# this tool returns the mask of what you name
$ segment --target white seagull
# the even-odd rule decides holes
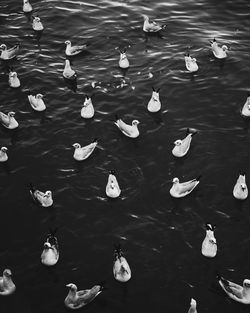
[[[0,295],[9,295],[13,293],[16,289],[16,287],[12,280],[12,273],[10,269],[6,269],[3,271],[3,275],[4,276],[0,277]]]
[[[122,50],[120,50],[120,56],[119,63],[119,67],[125,69],[129,67],[130,66],[126,53],[126,49]]]
[[[52,266],[56,264],[58,262],[59,258],[59,250],[58,241],[55,235],[56,231],[57,230],[53,231],[50,231],[50,232],[47,237],[46,241],[44,244],[44,248],[41,255],[41,263],[47,266]]]
[[[242,174],[239,174],[239,176],[235,185],[233,189],[233,196],[237,199],[241,200],[245,200],[248,196],[248,188],[246,182],[246,176],[243,172]]]
[[[33,16],[32,26],[33,30],[38,31],[42,31],[44,28],[42,23],[40,19],[40,17],[36,16],[35,17]]]
[[[115,175],[111,173],[110,173],[108,177],[108,181],[106,187],[106,195],[111,198],[116,198],[120,196],[121,190],[119,186],[118,182]]]
[[[81,117],[87,119],[91,118],[95,115],[94,114],[95,111],[93,106],[91,97],[90,97],[86,95],[85,94],[85,98],[82,109],[81,110]]]
[[[191,57],[189,54],[186,54],[184,57],[186,67],[189,72],[194,72],[198,71],[198,67],[196,58]]]
[[[63,73],[63,77],[66,79],[72,80],[76,79],[77,75],[75,71],[71,68],[70,63],[70,62],[67,58],[65,61],[65,65]]]
[[[119,129],[120,129],[122,133],[128,137],[133,138],[135,138],[139,136],[138,124],[141,123],[137,120],[133,120],[132,123],[132,125],[127,124],[121,120],[121,119],[116,116],[115,126],[116,124]]]
[[[243,286],[237,284],[228,280],[227,280],[219,275],[217,275],[218,280],[220,285],[222,288],[230,298],[238,302],[245,304],[250,304],[250,280],[248,279],[244,279],[243,284]]]
[[[131,270],[127,261],[125,257],[123,257],[123,255],[120,244],[116,246],[115,247],[114,255],[113,272],[114,278],[118,281],[123,282],[127,282],[131,277]]]
[[[152,89],[153,89],[151,98],[148,103],[147,108],[148,111],[154,113],[154,112],[158,112],[161,108],[161,102],[159,98],[159,93],[160,89],[159,87],[156,91],[153,86]]]
[[[82,146],[78,143],[74,143],[73,146],[75,149],[73,157],[75,160],[80,161],[85,160],[92,154],[96,147],[98,143],[97,139],[94,139],[93,142],[85,146],[81,147]]]
[[[43,96],[42,94],[30,95],[32,94],[28,95],[28,99],[31,106],[34,110],[40,112],[45,110],[46,108],[46,106],[43,100]]]
[[[212,51],[215,57],[219,59],[222,59],[227,57],[227,55],[228,47],[226,45],[222,45],[222,47],[219,46],[215,38],[214,37],[213,41],[210,42],[211,44]]]
[[[144,20],[143,29],[144,32],[159,32],[161,30],[165,29],[167,25],[165,24],[161,25],[160,23],[154,21],[150,21],[148,16],[147,15],[143,15]]]
[[[33,10],[32,6],[29,1],[30,0],[23,0],[23,12],[25,13],[29,13]]]
[[[190,307],[188,311],[188,313],[197,313],[197,309],[196,306],[197,308],[197,303],[195,299],[191,298]]]
[[[0,121],[3,126],[9,129],[14,129],[18,127],[19,125],[15,118],[14,119],[15,112],[11,112],[13,111],[9,112],[6,116],[6,114],[2,112],[0,112]]]
[[[9,81],[9,86],[13,88],[17,88],[20,87],[21,83],[20,85],[20,81],[18,77],[17,72],[13,71],[10,71],[9,74],[9,78],[8,83]]]
[[[5,60],[9,60],[17,56],[17,53],[18,55],[20,45],[18,44],[8,49],[7,50],[7,46],[5,44],[1,44],[0,46],[1,56],[0,54],[0,59]]]
[[[170,190],[170,194],[172,197],[179,198],[183,197],[191,193],[195,187],[199,184],[199,181],[201,176],[198,177],[192,180],[186,182],[180,183],[178,178],[174,178],[172,182],[173,182],[173,184]]]
[[[79,54],[85,50],[87,46],[86,44],[82,45],[78,45],[72,46],[71,41],[67,40],[66,42],[65,40],[66,47],[65,54],[68,56],[74,56],[78,54]]]
[[[181,139],[176,140],[174,143],[175,146],[174,147],[172,150],[172,154],[176,157],[182,157],[186,155],[189,150],[193,136],[198,132],[190,132],[190,129],[188,128],[187,127],[186,136],[185,138],[181,140]]]
[[[66,307],[70,308],[71,309],[78,309],[86,305],[92,301],[102,292],[104,288],[103,285],[96,285],[89,289],[78,291],[77,292],[77,287],[75,284],[71,283],[66,285],[69,289],[68,295],[67,296],[64,301]]]
[[[42,192],[37,189],[31,184],[30,185],[30,193],[32,197],[37,203],[43,207],[48,207],[52,205],[53,204],[52,193],[51,191]]]
[[[1,147],[0,150],[0,162],[6,162],[8,159],[7,151],[8,151],[7,147]]]
[[[211,226],[213,225],[207,223],[206,226],[206,235],[202,243],[202,246],[201,251],[204,256],[211,258],[215,257],[217,253],[217,243],[214,234],[215,226]]]
[[[250,93],[248,93],[247,98],[241,110],[241,114],[244,116],[249,117],[250,115]]]

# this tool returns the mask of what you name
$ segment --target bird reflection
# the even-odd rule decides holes
[[[2,167],[3,171],[7,172],[5,173],[9,175],[10,173],[11,175],[11,168],[9,162],[10,161],[6,161],[6,162],[1,163],[1,169]]]
[[[71,90],[76,93],[77,89],[77,78],[76,78],[73,80],[71,80],[64,78],[65,83],[67,87]]]
[[[160,112],[156,112],[154,113],[148,112],[149,115],[154,121],[157,125],[164,124],[164,122],[162,116],[162,112],[158,111]]]

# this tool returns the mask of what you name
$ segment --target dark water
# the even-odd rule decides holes
[[[0,91],[0,111],[15,111],[20,127],[16,132],[0,128],[0,145],[9,148],[9,163],[0,167],[1,216],[0,241],[0,271],[10,267],[17,290],[11,297],[0,298],[0,313],[59,313],[66,311],[63,301],[67,293],[65,284],[73,282],[82,290],[106,279],[107,290],[81,311],[90,312],[173,312],[187,312],[191,296],[197,300],[199,312],[248,312],[249,308],[228,300],[220,290],[215,278],[216,270],[221,271],[226,277],[239,283],[250,276],[250,222],[249,199],[240,203],[233,199],[232,190],[241,169],[245,170],[247,178],[250,174],[249,167],[250,145],[249,121],[240,116],[239,111],[246,98],[246,92],[250,87],[249,1],[145,1],[141,0],[109,1],[94,0],[88,1],[32,1],[34,12],[39,14],[45,28],[40,41],[33,32],[29,18],[22,13],[22,0],[0,0],[1,42],[11,46],[17,42],[21,43],[20,55],[11,64],[18,73],[22,86],[20,90],[10,90],[6,64],[1,62]],[[64,42],[69,38],[75,43],[88,41],[88,52],[73,59],[72,64],[78,75],[76,92],[66,84],[62,76],[64,65]],[[58,236],[61,252],[59,264],[51,269],[44,268],[40,262],[42,246],[49,227],[59,226]],[[132,271],[132,280],[126,285],[119,285],[112,276],[113,243],[120,241]],[[176,176],[184,180],[193,178],[199,174],[203,175],[199,188],[188,197],[175,202],[169,195],[172,178]],[[205,259],[200,252],[206,221],[217,225],[218,256],[211,260]],[[194,138],[191,149],[185,159],[177,160],[171,154],[174,140],[183,137],[186,127],[197,129],[199,133]],[[54,207],[49,209],[37,207],[31,200],[26,186],[31,180],[42,190],[53,190]],[[128,122],[135,118],[139,120],[141,136],[136,140],[131,140],[120,133],[112,121],[115,114],[119,114]],[[95,137],[99,137],[99,146],[89,160],[79,164],[73,161],[73,143],[88,144]],[[146,37],[142,31],[143,13],[169,25],[161,38],[154,36]],[[122,191],[121,199],[109,201],[104,192],[110,169],[115,169]],[[45,114],[36,114],[27,102],[27,89],[45,94],[47,109]],[[230,46],[229,56],[224,63],[214,59],[208,43],[213,37]],[[163,107],[160,114],[150,115],[146,109],[152,87],[161,88],[160,95]],[[93,120],[85,121],[79,116],[85,93],[93,96],[93,102],[96,112]],[[188,46],[198,61],[199,71],[193,75],[186,73],[183,56]],[[131,66],[124,77],[118,67],[119,48],[126,47]]]

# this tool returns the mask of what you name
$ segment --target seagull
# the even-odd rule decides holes
[[[56,230],[52,231],[51,230],[47,237],[46,241],[44,244],[44,248],[41,255],[41,263],[47,266],[51,266],[55,265],[58,261],[59,257],[59,250],[58,241],[56,237],[55,236]]]
[[[0,59],[5,60],[9,60],[15,58],[17,55],[18,54],[20,45],[18,44],[8,49],[7,50],[7,46],[5,44],[1,44],[0,47],[1,52]]]
[[[3,126],[9,129],[14,129],[18,127],[19,125],[15,118],[14,119],[15,112],[11,112],[13,111],[9,112],[6,116],[6,114],[2,112],[0,112],[0,121]]]
[[[72,80],[76,79],[77,76],[75,71],[73,70],[72,69],[70,65],[70,62],[67,58],[65,61],[65,65],[63,73],[63,77],[66,79],[68,79]]]
[[[85,102],[84,100],[83,106],[81,110],[81,117],[87,119],[92,118],[94,115],[94,111],[95,113],[94,108],[92,102],[91,97],[90,97],[86,95],[85,96]]]
[[[135,138],[139,136],[138,124],[141,123],[137,120],[133,120],[132,123],[132,125],[127,124],[120,119],[116,116],[115,126],[116,124],[119,129],[120,129],[122,133],[128,137],[133,138]]]
[[[170,190],[170,193],[172,197],[179,198],[183,197],[191,193],[195,187],[199,184],[199,181],[201,176],[198,177],[192,180],[186,182],[180,183],[178,178],[174,178],[172,182],[173,182],[173,184]]]
[[[143,30],[145,32],[159,32],[161,30],[165,29],[167,25],[166,24],[162,25],[160,23],[153,21],[150,22],[149,17],[147,15],[143,15],[144,19]]]
[[[250,304],[250,280],[248,279],[244,279],[243,284],[243,286],[237,284],[228,280],[227,280],[219,275],[217,275],[217,280],[218,278],[219,283],[222,288],[230,298],[238,302],[245,304]]]
[[[79,54],[85,50],[87,46],[87,44],[81,45],[72,46],[71,41],[67,40],[66,42],[65,40],[66,47],[65,54],[68,56],[74,56]]]
[[[73,157],[75,160],[80,161],[85,160],[92,154],[98,143],[97,139],[94,139],[93,142],[83,147],[78,143],[74,143],[73,146],[75,149]]]
[[[246,178],[245,173],[241,173],[243,174],[239,174],[239,176],[235,185],[233,189],[233,196],[237,199],[241,200],[245,200],[248,196],[248,189],[246,183]]]
[[[183,140],[179,139],[174,142],[175,147],[172,150],[172,154],[176,157],[182,157],[186,155],[189,150],[192,139],[192,137],[198,132],[193,132],[191,133],[189,128],[187,128],[186,135],[186,136]]]
[[[42,23],[40,19],[40,17],[36,16],[34,18],[33,16],[32,26],[33,30],[38,31],[42,31],[44,28]]]
[[[120,244],[116,246],[115,245],[114,258],[113,271],[114,277],[117,281],[122,282],[127,282],[131,277],[131,271],[128,263],[125,257],[123,257],[123,255]]]
[[[37,189],[31,184],[30,185],[30,193],[32,197],[37,203],[43,207],[48,207],[52,205],[53,204],[52,193],[51,191],[42,192]]]
[[[13,71],[10,71],[9,74],[9,78],[8,83],[9,81],[9,86],[13,88],[17,88],[20,87],[21,83],[20,85],[20,81],[18,77],[17,72]]]
[[[188,313],[197,313],[197,308],[196,310],[197,304],[197,303],[195,299],[191,298],[190,307],[188,311]]]
[[[40,112],[45,110],[46,108],[46,107],[42,98],[43,98],[43,95],[41,94],[36,94],[35,96],[30,94],[29,96],[28,94],[28,99],[31,106],[35,111],[39,111]]]
[[[6,162],[8,159],[7,151],[8,151],[7,147],[1,147],[0,150],[0,162]]]
[[[30,0],[23,0],[23,12],[26,13],[30,13],[33,9],[29,1]]]
[[[214,235],[215,226],[211,226],[213,225],[207,223],[206,226],[206,236],[202,243],[202,246],[201,251],[204,256],[211,258],[215,257],[217,253],[217,243],[215,238]]]
[[[119,186],[118,182],[114,174],[111,172],[108,177],[108,181],[106,187],[106,195],[111,198],[116,198],[120,196],[121,190]]]
[[[212,51],[215,57],[219,59],[222,59],[227,57],[227,55],[228,47],[226,45],[222,45],[222,47],[219,46],[215,38],[214,37],[213,41],[210,42],[211,44]]]
[[[4,276],[0,277],[0,295],[9,295],[13,293],[16,289],[16,287],[12,280],[11,275],[12,277],[12,273],[10,269],[6,269],[3,271],[3,275]]]
[[[250,115],[250,93],[248,93],[247,98],[241,110],[241,114],[244,116],[249,117]]]
[[[126,49],[122,50],[120,50],[120,56],[119,63],[119,67],[125,69],[129,67],[130,66],[126,53]]]
[[[153,86],[152,89],[153,89],[151,98],[148,103],[147,107],[148,111],[153,113],[154,112],[158,112],[161,108],[161,102],[159,98],[159,93],[160,89],[159,87],[156,91]]]
[[[186,67],[189,72],[194,72],[198,71],[198,67],[196,58],[191,57],[189,54],[189,53],[184,56],[185,62]]]
[[[94,285],[91,289],[81,290],[82,291],[77,291],[77,287],[75,284],[71,283],[66,285],[69,289],[68,295],[67,296],[64,301],[66,307],[70,308],[71,309],[78,309],[86,305],[92,301],[102,292],[104,288],[102,284],[98,285]]]

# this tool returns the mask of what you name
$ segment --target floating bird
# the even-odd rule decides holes
[[[32,197],[37,203],[43,207],[48,207],[52,205],[53,204],[52,193],[51,191],[46,191],[45,193],[36,189],[31,183],[30,185],[30,193]]]
[[[246,183],[246,177],[244,173],[240,174],[239,175],[239,176],[233,190],[233,196],[237,199],[241,200],[245,200],[248,196],[248,189]]]
[[[87,46],[86,44],[82,45],[80,45],[72,46],[71,41],[67,40],[66,42],[65,40],[66,47],[65,54],[68,56],[74,56],[78,54],[79,54],[85,50]]]
[[[7,50],[7,46],[5,44],[1,44],[0,47],[1,53],[0,58],[3,60],[8,60],[12,59],[17,56],[17,53],[18,55],[20,45],[18,44],[8,49]]]
[[[132,125],[127,124],[121,120],[121,119],[116,116],[115,126],[116,124],[119,129],[120,129],[123,134],[131,138],[135,138],[139,136],[138,124],[141,123],[137,120],[133,120],[132,123]]]
[[[44,28],[42,23],[40,19],[41,18],[37,16],[33,17],[35,16],[31,17],[33,18],[32,25],[33,30],[38,31],[42,31]]]
[[[8,83],[9,81],[9,86],[13,88],[17,88],[20,87],[21,83],[20,85],[20,81],[18,77],[17,72],[13,71],[10,71],[9,74],[9,78]]]
[[[213,41],[210,42],[211,44],[212,51],[215,57],[219,59],[222,59],[227,57],[227,55],[228,47],[226,45],[222,45],[222,47],[219,46],[215,38],[214,37]]]
[[[1,147],[0,152],[0,162],[6,162],[8,159],[7,151],[8,151],[7,147]]]
[[[83,104],[83,106],[81,110],[81,117],[88,119],[93,117],[94,115],[94,111],[95,113],[94,108],[92,102],[91,97],[90,97],[86,95],[85,96],[85,100]]]
[[[171,197],[172,196],[176,198],[180,198],[185,196],[191,193],[195,187],[199,184],[199,181],[201,176],[198,177],[192,180],[186,182],[180,183],[178,178],[174,178],[172,182],[173,182],[173,184],[170,190]]]
[[[10,269],[6,269],[3,271],[3,275],[4,276],[0,277],[0,295],[9,295],[13,293],[16,289],[16,287],[12,280],[12,273]]]
[[[247,96],[247,98],[241,110],[241,114],[244,116],[249,117],[250,115],[250,93],[248,93]]]
[[[29,13],[33,10],[32,6],[29,1],[30,0],[23,0],[23,12],[25,13]]]
[[[211,258],[215,257],[217,253],[217,243],[215,238],[214,235],[215,226],[211,226],[213,225],[207,223],[206,226],[206,236],[202,243],[202,246],[201,251],[204,256]]]
[[[118,281],[123,282],[127,282],[131,277],[131,271],[128,263],[125,257],[123,257],[123,255],[120,244],[116,246],[115,245],[114,258],[113,270],[114,278]]]
[[[197,304],[197,303],[195,299],[191,298],[190,307],[188,311],[188,313],[197,313],[197,308],[196,310]]]
[[[198,132],[192,132],[191,134],[189,127],[188,129],[187,127],[186,136],[183,140],[179,139],[174,142],[175,146],[172,151],[172,154],[176,157],[182,157],[186,155],[189,150],[192,139],[192,137]]]
[[[159,90],[155,90],[153,86],[152,89],[153,89],[151,98],[148,103],[147,107],[148,111],[153,113],[154,112],[158,112],[161,108],[161,103],[159,98],[159,94],[160,88],[157,89]]]
[[[222,288],[230,298],[238,302],[245,304],[250,304],[250,281],[249,279],[245,279],[243,282],[243,286],[237,284],[226,279],[222,277],[218,274],[217,277],[218,280],[220,285]]]
[[[75,284],[71,283],[65,286],[69,288],[69,292],[67,296],[64,301],[64,302],[66,306],[67,307],[71,309],[78,309],[86,305],[92,301],[102,292],[104,288],[102,284],[93,286],[91,289],[81,290],[82,291],[77,291],[77,287]]]
[[[35,96],[30,94],[29,96],[28,94],[28,99],[31,106],[35,111],[39,111],[40,112],[45,110],[46,108],[45,104],[43,100],[43,95],[41,94],[36,94]]]
[[[13,111],[9,112],[6,116],[6,114],[2,112],[0,112],[0,121],[3,126],[9,129],[14,129],[18,127],[19,125],[15,118],[14,119],[15,112],[11,112]]]
[[[150,21],[148,16],[147,15],[143,15],[144,19],[143,30],[145,32],[159,32],[161,30],[165,29],[167,25],[166,24],[162,25],[159,23],[154,21]]]
[[[72,80],[76,79],[77,76],[75,71],[73,70],[72,69],[70,65],[70,62],[67,58],[65,61],[65,65],[63,73],[63,77],[66,79]]]
[[[121,190],[119,186],[118,182],[114,174],[110,173],[108,177],[108,181],[106,187],[106,195],[111,198],[116,198],[120,196]]]
[[[59,257],[59,250],[58,241],[55,235],[56,231],[57,230],[51,230],[48,235],[45,243],[44,244],[44,248],[41,255],[41,263],[47,266],[51,266],[55,265],[58,261]]]
[[[94,139],[93,142],[83,147],[78,143],[74,143],[73,146],[75,149],[73,157],[75,160],[80,161],[85,160],[92,154],[98,143],[97,139]]]
[[[119,67],[125,69],[129,67],[130,66],[126,53],[126,49],[122,50],[120,50],[120,56],[119,63]]]
[[[189,53],[184,56],[185,62],[186,67],[189,72],[194,72],[198,71],[198,67],[196,58],[191,57],[189,54]]]

